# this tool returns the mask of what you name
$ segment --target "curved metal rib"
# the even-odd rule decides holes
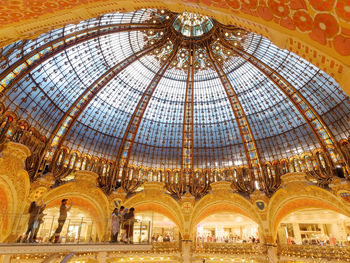
[[[55,165],[55,161],[57,157],[59,150],[63,143],[67,135],[80,115],[92,100],[109,82],[111,80],[123,70],[141,57],[147,55],[155,49],[161,47],[166,41],[165,37],[162,40],[153,45],[146,47],[146,48],[135,53],[118,64],[111,68],[96,80],[77,98],[64,115],[56,126],[52,133],[50,137],[49,142],[51,148],[51,152],[55,151],[52,160],[51,168]]]
[[[170,56],[166,61],[161,67],[147,87],[137,105],[133,113],[126,129],[120,146],[118,152],[116,160],[116,164],[115,169],[112,175],[109,179],[109,192],[115,187],[116,181],[118,178],[120,169],[127,168],[130,156],[137,132],[145,111],[150,100],[159,82],[168,68],[170,64],[177,52],[180,43],[176,43]],[[122,185],[123,189],[127,192],[131,192],[133,191],[127,181],[127,179],[124,171],[122,171]]]
[[[333,145],[337,152],[344,162],[348,173],[350,173],[350,164],[345,160],[347,160],[343,154],[337,141],[332,133],[324,122],[321,117],[303,95],[284,78],[270,67],[252,55],[245,51],[234,47],[226,43],[226,46],[229,45],[231,50],[236,54],[248,62],[255,67],[261,72],[277,86],[293,104],[297,109],[311,129],[317,140],[318,140],[326,155],[328,160],[332,160],[331,159],[329,152],[327,149],[327,145]]]
[[[183,133],[182,154],[181,158],[181,162],[182,172],[186,169],[193,169],[193,101],[194,77],[194,51],[192,47],[190,49],[190,54],[189,61],[187,78],[185,99],[184,106],[184,112]]]
[[[212,63],[214,68],[218,75],[226,93],[230,103],[233,112],[235,116],[242,140],[249,169],[249,173],[253,173],[253,168],[255,164],[260,171],[261,163],[255,140],[253,135],[248,121],[242,106],[235,91],[222,68],[216,60],[211,50],[210,46],[207,46],[208,55]],[[254,178],[259,179],[260,183],[263,183],[262,187],[266,190],[266,186],[264,182],[264,178]],[[254,186],[252,180],[251,191],[253,190]],[[258,176],[260,177],[260,172]]]
[[[4,95],[17,83],[22,79],[31,71],[48,59],[73,46],[97,37],[114,33],[142,30],[146,30],[152,28],[165,28],[166,25],[160,27],[156,24],[120,24],[116,25],[108,25],[91,28],[75,32],[51,41],[30,52],[17,61],[0,74],[0,98]]]

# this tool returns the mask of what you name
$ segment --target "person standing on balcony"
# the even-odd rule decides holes
[[[118,241],[118,236],[120,229],[121,216],[118,210],[118,208],[115,208],[112,214],[111,231],[111,242],[113,243],[117,243]]]
[[[126,232],[126,240],[128,244],[133,243],[133,231],[135,219],[134,212],[135,209],[132,207],[131,209],[130,207],[128,214],[125,215],[125,223],[124,228]]]
[[[34,242],[37,242],[37,236],[40,226],[44,221],[43,218],[46,214],[44,214],[44,211],[46,207],[46,204],[43,204],[39,210],[39,213],[37,217],[38,223],[37,227],[35,229],[33,239]]]
[[[58,226],[53,236],[49,239],[55,243],[56,243],[59,241],[59,237],[62,230],[67,217],[67,214],[73,205],[73,202],[70,203],[72,204],[68,207],[66,207],[66,206],[68,199],[62,199],[60,208],[60,212],[58,220]]]
[[[38,222],[38,215],[40,211],[40,210],[44,205],[43,201],[41,206],[38,205],[36,201],[33,201],[30,205],[30,206],[28,211],[30,215],[29,218],[27,230],[23,239],[23,243],[24,242],[30,241],[28,242],[33,242],[33,238],[35,234],[35,229],[37,228]],[[29,238],[28,240],[28,236],[29,234]]]
[[[129,211],[128,208],[124,208],[124,206],[121,206],[120,209],[119,213],[121,217],[121,230],[125,230],[122,233],[120,241],[126,243],[126,233],[125,226],[126,220],[125,218]]]

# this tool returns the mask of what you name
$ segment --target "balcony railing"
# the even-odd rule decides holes
[[[215,254],[246,255],[253,256],[253,255],[257,256],[266,255],[267,251],[267,250],[264,244],[252,243],[219,243],[205,242],[203,243],[198,243],[194,244],[193,251],[194,253],[199,254]]]
[[[328,246],[312,245],[279,245],[278,249],[278,253],[281,260],[301,260],[301,259],[314,261],[320,259],[331,261],[342,262],[350,262],[350,246],[334,246],[326,245]]]
[[[167,254],[178,253],[180,250],[181,252],[180,245],[178,242],[153,242],[152,245],[152,252],[155,253],[162,253]]]

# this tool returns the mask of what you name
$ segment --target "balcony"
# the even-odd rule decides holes
[[[314,262],[317,260],[327,260],[327,262],[350,262],[350,246],[336,246],[304,245],[280,245],[278,248],[278,253],[280,261],[289,260],[302,260],[306,262]]]
[[[195,243],[192,249],[194,258],[206,258],[212,260],[216,256],[225,256],[229,255],[231,259],[244,259],[248,258],[252,260],[256,260],[256,262],[263,262],[266,260],[267,250],[265,244],[251,243],[218,243],[205,242],[201,243]]]

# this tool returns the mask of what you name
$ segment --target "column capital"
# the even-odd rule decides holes
[[[147,192],[147,191],[154,192],[163,192],[164,190],[165,184],[162,182],[145,182],[143,183],[144,191]]]
[[[31,152],[28,147],[22,144],[13,142],[8,142],[4,144],[3,144],[1,148],[1,153],[4,159],[5,158],[15,158],[23,162],[31,155]]]
[[[308,182],[306,178],[306,174],[301,172],[294,172],[292,173],[288,173],[281,176],[282,183],[280,184],[282,185],[286,185],[292,183],[304,183]]]
[[[88,183],[90,184],[94,184],[92,185],[97,186],[97,181],[98,175],[95,173],[91,171],[83,170],[78,170],[76,171],[75,172],[75,180],[77,183],[82,182]]]
[[[210,185],[212,192],[212,193],[216,194],[221,193],[227,194],[228,192],[231,193],[232,193],[231,183],[226,181],[219,181],[217,182],[211,183]]]

